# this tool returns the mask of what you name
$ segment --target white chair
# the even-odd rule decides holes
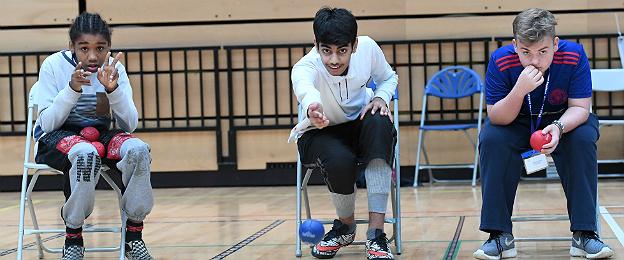
[[[45,245],[41,238],[41,234],[52,233],[65,233],[65,229],[41,229],[38,224],[35,210],[31,195],[39,175],[43,172],[50,172],[63,175],[63,173],[52,168],[44,164],[38,164],[31,160],[31,146],[33,126],[33,117],[37,110],[37,105],[38,101],[36,97],[38,86],[38,82],[34,84],[29,93],[27,123],[24,154],[23,174],[22,178],[20,202],[19,229],[18,236],[17,259],[20,260],[23,256],[23,245],[24,235],[35,235],[38,249],[38,256],[41,260],[44,256],[44,251],[50,253],[62,253],[63,248],[52,248]],[[105,232],[120,233],[120,241],[118,246],[114,247],[101,247],[85,248],[85,252],[114,252],[119,251],[119,260],[125,259],[125,228],[126,218],[121,206],[122,193],[119,187],[113,182],[108,173],[108,169],[103,166],[100,174],[115,191],[119,201],[121,220],[121,227],[102,227],[98,228],[85,226],[82,233],[97,232]],[[24,223],[26,206],[28,207],[33,224],[33,228],[26,228]],[[34,170],[31,180],[27,187],[29,172],[30,170]]]
[[[393,102],[393,121],[397,136],[396,144],[394,154],[393,176],[392,181],[391,197],[392,217],[386,217],[385,222],[393,225],[393,233],[390,237],[388,242],[393,242],[395,246],[395,254],[399,255],[402,253],[401,242],[401,223],[400,190],[400,150],[398,106],[398,86],[395,93],[392,98]],[[295,253],[296,257],[302,257],[301,244],[301,239],[299,235],[299,230],[302,223],[302,215],[301,210],[302,196],[306,212],[306,219],[312,219],[310,205],[307,190],[307,185],[314,168],[308,168],[304,176],[302,176],[303,166],[299,154],[297,152],[297,163],[296,218],[296,248]],[[367,224],[369,220],[361,219],[356,219],[356,224]],[[354,241],[351,245],[364,245],[366,241]],[[301,107],[299,107],[299,122],[304,118],[305,113],[301,113]],[[318,220],[323,224],[332,224],[333,220]],[[366,87],[375,87],[370,84]]]
[[[598,92],[620,92],[624,93],[624,69],[591,69],[592,86],[592,90]],[[599,119],[599,128],[614,126],[624,126],[624,115],[617,119]],[[618,36],[618,47],[620,55],[620,59],[623,66],[624,66],[624,36]],[[598,163],[624,163],[624,158],[619,159],[598,160]],[[598,175],[600,177],[624,177],[624,173],[619,174]]]

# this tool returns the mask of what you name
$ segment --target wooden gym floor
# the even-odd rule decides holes
[[[144,239],[156,259],[210,259],[219,255],[229,259],[294,259],[295,237],[295,187],[245,187],[241,188],[207,188],[155,189],[155,207],[145,222]],[[406,187],[401,190],[403,219],[403,254],[396,259],[472,259],[472,252],[487,239],[487,234],[478,231],[481,197],[480,187],[474,188],[467,185],[437,185],[416,188]],[[600,203],[603,208],[601,219],[602,237],[616,252],[615,259],[624,259],[624,237],[621,228],[624,224],[624,191],[621,180],[601,180],[599,186]],[[519,185],[514,214],[523,215],[566,214],[566,204],[561,186],[558,182],[542,183],[524,182]],[[19,193],[0,193],[0,259],[15,259],[16,255]],[[518,259],[573,259],[568,253],[570,242],[517,242]],[[41,226],[53,228],[64,228],[58,212],[63,201],[62,192],[35,192],[33,197]],[[118,204],[112,191],[98,190],[95,209],[86,224],[103,225],[109,224],[118,225]],[[538,236],[570,236],[568,222],[533,222],[515,224],[514,232],[515,237]],[[309,189],[314,218],[331,218],[335,215],[325,187],[313,186]],[[117,238],[111,234],[85,234],[86,246],[113,244]],[[335,259],[366,259],[363,246],[351,246],[341,250]],[[356,216],[364,217],[367,211],[365,190],[359,189]],[[37,259],[34,243],[34,236],[27,236],[25,242],[25,259]],[[86,253],[86,259],[116,259],[115,253]],[[62,246],[63,238],[61,234],[46,234],[49,245]],[[304,246],[303,259],[312,259],[308,248]],[[358,237],[362,239],[366,226],[358,226]],[[45,259],[58,259],[60,255],[46,254]],[[391,226],[386,226],[386,232],[391,233]],[[27,224],[31,220],[27,214]]]

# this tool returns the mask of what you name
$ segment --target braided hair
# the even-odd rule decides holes
[[[96,13],[83,12],[76,18],[70,28],[69,32],[70,40],[74,42],[83,34],[96,34],[102,35],[103,38],[108,41],[109,45],[111,42],[111,30],[106,22],[102,19],[100,15]]]

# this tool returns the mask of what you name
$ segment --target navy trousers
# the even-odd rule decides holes
[[[511,219],[516,192],[521,173],[524,169],[521,153],[528,151],[530,147],[530,120],[528,116],[520,116],[508,125],[494,125],[487,119],[479,137],[480,162],[482,181],[482,205],[480,230],[487,232],[496,231],[512,232],[512,224]],[[583,124],[563,135],[552,155],[567,199],[567,207],[571,225],[570,230],[596,231],[597,164],[597,148],[596,143],[599,137],[598,119],[594,114],[590,114],[588,120]],[[561,115],[545,115],[538,129],[542,129]]]

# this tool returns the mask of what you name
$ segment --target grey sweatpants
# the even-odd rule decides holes
[[[125,187],[125,191],[122,197],[122,209],[131,221],[140,222],[149,214],[153,206],[153,197],[150,179],[150,165],[151,159],[149,151],[149,146],[138,138],[132,138],[125,141],[121,147],[121,159],[116,165],[122,174],[122,180]],[[69,177],[71,194],[64,205],[62,211],[62,215],[67,227],[72,228],[78,228],[83,226],[85,220],[93,211],[95,196],[95,189],[99,176],[99,171],[101,167],[101,161],[94,146],[88,143],[78,143],[71,148],[68,155],[71,166]]]

